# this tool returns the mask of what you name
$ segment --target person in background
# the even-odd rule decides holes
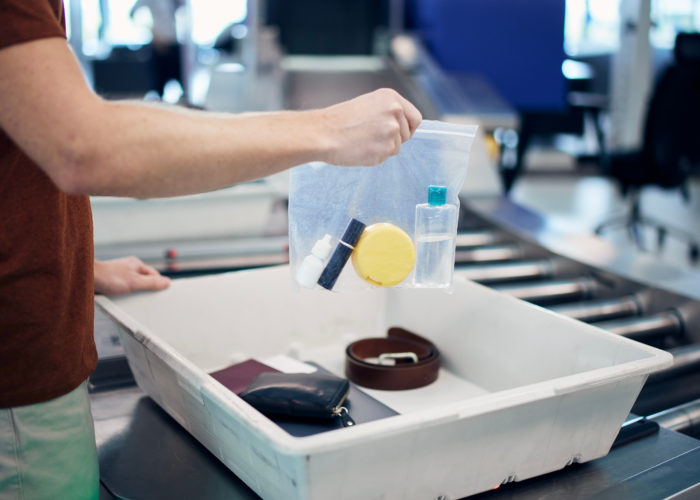
[[[151,31],[153,36],[150,45],[152,52],[153,72],[155,89],[162,97],[165,86],[170,80],[177,80],[182,86],[182,74],[181,47],[177,40],[176,17],[177,9],[183,5],[183,0],[136,0],[130,14],[132,18],[138,10],[144,8],[149,11],[152,21]]]
[[[409,139],[421,121],[420,111],[393,90],[382,89],[330,107],[307,111],[230,115],[150,104],[103,100],[91,91],[66,40],[62,0],[0,0],[0,253],[0,498],[97,498],[99,490],[95,440],[85,380],[96,366],[97,358],[93,335],[93,293],[117,294],[167,287],[167,280],[135,258],[104,263],[94,261],[90,195],[145,197],[175,196],[207,191],[258,178],[310,161],[323,161],[338,165],[375,165],[398,153],[402,143]]]

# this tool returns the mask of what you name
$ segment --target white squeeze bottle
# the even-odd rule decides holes
[[[428,202],[416,206],[415,226],[416,260],[414,283],[416,287],[437,288],[448,288],[451,284],[455,260],[455,241],[458,219],[458,206],[446,203],[447,187],[430,185],[428,189]]]
[[[328,257],[332,249],[331,242],[331,235],[326,233],[323,238],[317,241],[312,248],[311,254],[305,257],[298,269],[296,279],[299,285],[306,288],[313,288],[316,284],[325,266],[325,261]]]

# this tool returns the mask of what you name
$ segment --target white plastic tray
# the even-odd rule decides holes
[[[122,342],[139,385],[226,465],[262,497],[273,499],[311,498],[316,499],[417,498],[458,498],[490,489],[505,482],[524,479],[606,455],[649,373],[672,364],[671,355],[520,301],[471,282],[457,280],[452,295],[437,290],[391,289],[348,294],[294,290],[287,265],[282,267],[174,281],[170,290],[116,299],[96,298],[99,305],[122,325]],[[432,339],[443,354],[440,378],[431,386],[409,391],[367,391],[402,415],[302,438],[292,437],[206,374],[250,357],[261,359],[282,354],[316,362],[342,376],[344,346],[354,339],[385,334],[387,326],[401,326]]]

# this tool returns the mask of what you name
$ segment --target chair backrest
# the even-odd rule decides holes
[[[700,163],[700,33],[682,33],[677,35],[675,49],[675,61],[663,71],[654,88],[646,118],[642,156],[649,182],[666,187],[673,187],[681,185],[687,177],[692,167]]]

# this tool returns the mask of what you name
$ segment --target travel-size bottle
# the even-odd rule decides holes
[[[451,285],[455,259],[455,241],[458,218],[458,209],[456,205],[446,203],[446,186],[428,186],[428,202],[416,206],[415,227],[416,261],[414,282],[416,287],[435,288],[446,288]]]

